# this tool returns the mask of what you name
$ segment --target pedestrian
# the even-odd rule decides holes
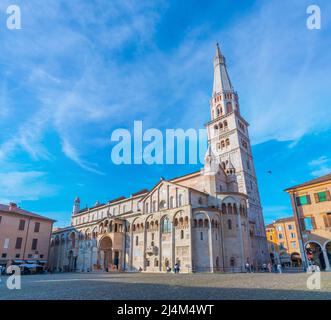
[[[249,273],[250,271],[250,265],[247,261],[245,265],[246,273]]]
[[[251,265],[250,268],[251,266],[250,272],[252,272],[253,274],[254,270],[254,265],[252,263]]]
[[[272,266],[270,262],[268,264],[268,268],[270,274],[272,271]]]
[[[282,271],[282,267],[280,263],[279,265],[278,263],[277,268],[278,273],[280,273],[281,275]]]
[[[167,273],[171,272],[171,270],[170,266],[167,266],[166,269]]]
[[[174,268],[174,273],[176,274],[178,271],[178,265],[179,264],[175,263]]]

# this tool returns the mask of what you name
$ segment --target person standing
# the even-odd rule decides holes
[[[272,266],[270,262],[268,264],[268,270],[270,274],[272,271]]]
[[[280,273],[281,275],[282,271],[282,267],[280,263],[279,265],[278,263],[277,268],[278,273]]]

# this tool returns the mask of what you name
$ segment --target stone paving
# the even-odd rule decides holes
[[[136,273],[63,273],[61,274],[49,274],[22,276],[22,290],[8,290],[6,286],[7,277],[2,276],[0,284],[0,300],[25,299],[80,299],[107,299],[112,300],[121,299],[125,300],[176,299],[214,299],[218,300],[239,299],[331,299],[331,273],[321,273],[321,290],[309,290],[306,283],[309,275],[304,273],[286,274],[253,273],[249,274],[158,274]]]

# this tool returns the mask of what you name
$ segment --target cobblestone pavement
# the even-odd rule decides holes
[[[0,284],[0,300],[7,299],[108,299],[112,300],[121,299],[134,300],[147,299],[232,299],[331,299],[331,273],[321,273],[321,290],[308,290],[306,284],[309,275],[304,273],[296,274],[178,274],[117,273],[119,274],[103,273],[64,273],[62,274],[51,274],[22,276],[21,290],[9,290],[6,286],[7,277],[2,276]]]

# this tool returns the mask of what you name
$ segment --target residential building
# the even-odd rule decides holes
[[[294,217],[289,217],[276,220],[272,223],[266,226],[266,234],[271,262],[275,264],[280,264],[285,267],[300,267],[302,264],[302,259],[300,253],[299,241],[298,236],[297,228]]]
[[[8,205],[0,204],[0,265],[5,266],[27,262],[28,263],[38,263],[43,265],[47,264],[48,260],[50,240],[54,220],[45,217],[19,208],[15,203],[11,203]]]
[[[298,226],[298,231],[301,254],[307,264],[316,264],[323,270],[330,270],[331,260],[331,198],[330,194],[331,190],[331,173],[309,181],[292,187],[285,190],[290,196],[295,219]]]

